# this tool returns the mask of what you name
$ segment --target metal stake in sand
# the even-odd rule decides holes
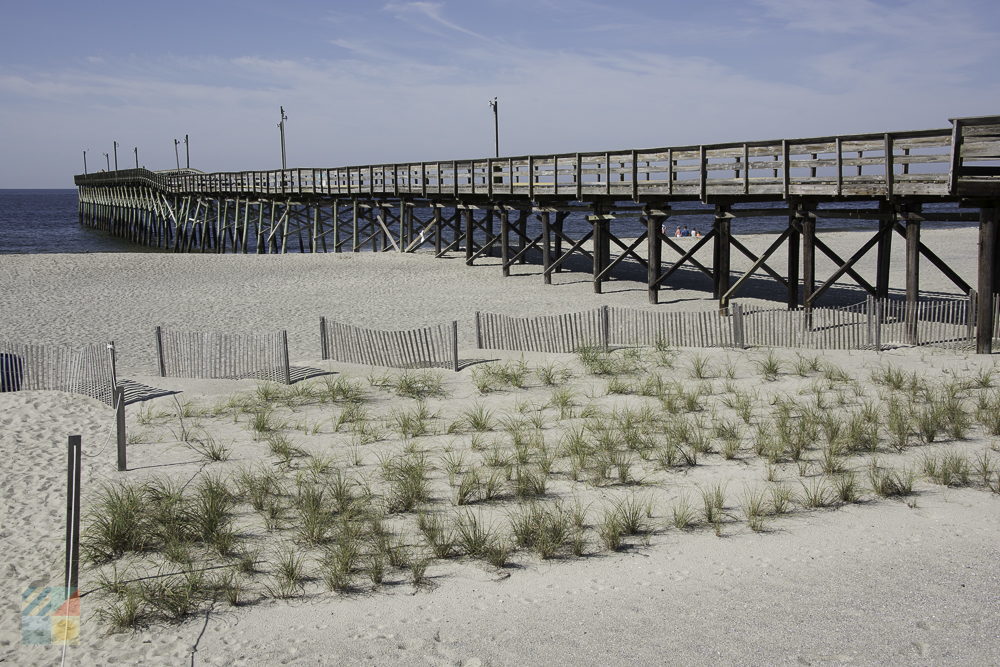
[[[118,471],[127,471],[126,431],[125,416],[125,392],[123,387],[116,387],[114,393],[114,402],[116,415],[117,433],[117,467]]]
[[[70,435],[68,439],[67,501],[66,546],[65,573],[65,586],[67,599],[75,592],[78,586],[79,552],[80,522],[80,492],[82,443],[80,435]]]

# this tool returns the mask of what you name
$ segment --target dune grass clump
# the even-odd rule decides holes
[[[363,387],[357,382],[341,376],[334,378],[324,378],[316,393],[321,402],[337,403],[362,403],[368,400],[368,396]]]
[[[748,488],[744,490],[742,508],[745,517],[748,525],[753,532],[763,532],[766,528],[767,519],[768,517],[766,497],[764,491],[756,488]]]
[[[207,461],[212,462],[221,462],[229,459],[231,452],[230,448],[218,441],[208,431],[202,431],[201,436],[192,436],[187,442],[187,446]]]
[[[432,370],[424,370],[422,371],[405,371],[397,376],[384,378],[376,380],[373,386],[381,386],[394,392],[397,396],[416,399],[439,398],[447,397],[448,393],[444,386],[444,379],[440,373]]]
[[[893,497],[903,497],[912,495],[915,476],[912,470],[897,470],[880,466],[877,459],[872,459],[868,469],[869,482],[875,494],[883,498]]]
[[[577,350],[577,357],[580,363],[590,375],[601,376],[632,375],[638,372],[642,366],[638,350],[628,349],[619,351],[607,350],[600,347],[582,347]]]
[[[520,503],[508,516],[515,544],[519,547],[533,550],[543,559],[553,558],[568,541],[572,531],[571,516],[560,503],[549,504],[534,501]]]
[[[103,485],[91,507],[81,539],[81,551],[85,560],[98,564],[112,561],[127,553],[143,552],[149,545],[148,516],[143,487],[128,483],[108,483]]]
[[[758,371],[765,381],[770,382],[774,382],[784,370],[784,366],[780,359],[775,354],[773,351],[769,351],[765,358],[754,360],[753,362]]]
[[[387,420],[389,424],[401,438],[413,438],[427,435],[432,433],[431,421],[436,419],[437,415],[431,412],[424,400],[418,400],[416,405],[412,409],[400,408],[393,408],[390,412]]]
[[[967,457],[957,452],[947,452],[939,456],[931,454],[923,456],[922,466],[924,475],[934,482],[944,486],[969,486],[972,482],[972,467]]]
[[[542,385],[549,387],[553,387],[564,384],[573,377],[572,371],[563,366],[552,364],[545,364],[535,369],[535,372]]]
[[[478,391],[482,394],[504,391],[514,388],[520,389],[525,387],[530,374],[530,370],[525,362],[521,360],[516,362],[496,363],[487,364],[474,368],[472,372],[472,380]],[[554,379],[553,375],[550,379]]]
[[[386,501],[386,507],[391,512],[411,512],[419,505],[428,501],[430,497],[430,486],[428,476],[430,466],[426,458],[421,453],[416,455],[391,457],[383,460],[381,466],[383,479],[390,485]]]

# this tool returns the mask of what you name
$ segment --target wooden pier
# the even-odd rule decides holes
[[[691,267],[709,277],[723,313],[750,277],[762,271],[786,290],[788,308],[811,308],[832,285],[846,276],[878,300],[888,296],[891,243],[897,234],[906,246],[906,308],[917,312],[921,257],[942,271],[964,295],[974,289],[920,240],[921,223],[926,220],[979,221],[977,352],[991,353],[995,297],[1000,291],[1000,116],[952,119],[944,129],[613,151],[342,167],[212,173],[134,169],[78,175],[80,223],[147,245],[183,252],[251,253],[302,252],[414,251],[430,247],[437,256],[462,252],[468,265],[482,257],[499,255],[504,275],[531,256],[541,262],[545,284],[573,258],[582,258],[591,266],[595,292],[626,261],[646,269],[649,301],[656,304],[659,290],[680,267]],[[873,234],[853,256],[841,258],[817,234],[817,219],[871,219]],[[785,216],[788,225],[764,253],[758,256],[732,235],[732,219]],[[707,211],[713,218],[712,228],[688,248],[664,233],[666,222]],[[615,233],[615,220],[639,217],[645,230],[637,238],[624,240]],[[575,239],[563,226],[571,212],[585,213],[591,229]],[[730,268],[733,249],[751,259],[752,269],[735,279]],[[873,249],[877,254],[875,279],[865,278],[855,267]],[[831,259],[837,268],[830,276],[816,276],[817,251]],[[963,211],[925,212],[925,203],[957,202]],[[780,247],[787,246],[787,265],[781,272],[767,262]],[[713,261],[708,266],[694,255],[711,242]],[[700,202],[709,209],[677,208],[680,202]],[[839,209],[822,208],[828,202],[841,202]],[[664,251],[677,257],[665,262]]]

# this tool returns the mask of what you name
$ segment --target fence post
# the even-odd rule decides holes
[[[746,349],[744,329],[743,312],[741,304],[733,303],[731,311],[732,315],[731,322],[733,330],[734,344],[740,349]]]
[[[609,348],[610,336],[609,309],[608,305],[602,305],[600,311],[600,315],[601,331],[603,347],[606,352]]]
[[[875,348],[878,353],[882,350],[882,326],[884,302],[881,300],[876,299],[874,302],[875,306]]]
[[[967,338],[971,344],[976,339],[976,314],[978,311],[978,295],[976,290],[969,290],[968,297],[966,317]]]
[[[80,435],[70,435],[68,439],[67,499],[66,547],[65,570],[65,578],[66,598],[75,597],[78,586],[79,554],[80,522],[80,492],[82,443]]]
[[[321,315],[320,320],[321,352],[321,357],[324,361],[329,359],[329,349],[327,329],[327,325],[325,317]]]
[[[481,329],[480,312],[476,310],[475,315],[475,325],[476,345],[477,349],[482,349],[482,338]]]
[[[458,339],[458,322],[453,320],[451,329],[452,333],[452,346],[453,368],[455,372],[459,371]]]
[[[127,437],[125,417],[125,391],[123,387],[117,387],[114,392],[114,398],[113,400],[116,418],[117,446],[117,467],[118,471],[127,471],[127,452],[126,445]]]
[[[281,336],[283,355],[284,369],[283,367],[284,375],[284,382],[287,386],[291,384],[290,366],[288,349],[287,332],[286,330],[281,330]]]
[[[156,326],[155,331],[156,343],[159,371],[161,377],[166,377],[166,373],[162,337],[162,330],[160,326]]]
[[[871,294],[866,297],[865,307],[866,321],[866,346],[870,348],[874,346],[873,324],[874,310]]]
[[[112,402],[114,399],[114,395],[116,392],[118,387],[117,383],[116,362],[116,353],[114,341],[110,341],[107,345],[111,367],[112,383]]]

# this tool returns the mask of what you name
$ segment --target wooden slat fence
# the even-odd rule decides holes
[[[7,391],[26,390],[55,390],[86,395],[113,406],[116,383],[114,367],[109,347],[104,345],[89,345],[78,349],[65,346],[20,343],[0,341],[0,387]]]
[[[584,347],[606,347],[609,343],[609,308],[603,307],[594,310],[548,316],[519,318],[501,314],[477,312],[475,317],[477,348],[562,353],[572,352]]]
[[[974,294],[965,299],[949,299],[925,301],[917,303],[915,308],[907,306],[905,301],[886,301],[883,307],[882,330],[882,344],[919,345],[965,349],[971,349],[975,342],[976,298]]]
[[[286,331],[255,333],[199,332],[177,331],[156,327],[156,343],[161,376],[232,379],[256,378],[291,384]]]
[[[749,346],[824,349],[875,349],[879,344],[877,322],[877,303],[865,302],[859,304],[840,308],[784,309],[768,309],[743,306],[744,345]]]
[[[733,347],[738,345],[738,320],[733,317],[721,317],[714,311],[686,312],[667,312],[611,307],[609,320],[609,344],[628,346],[652,346],[658,343],[681,347]]]
[[[882,349],[887,346],[918,345],[965,349],[973,346],[975,339],[975,295],[965,299],[946,299],[922,301],[909,309],[905,301],[868,299],[864,302],[846,307],[815,307],[811,309],[771,309],[733,304],[729,315],[721,315],[714,311],[688,312],[664,312],[613,307],[581,312],[532,318],[520,318],[488,313],[476,313],[477,341],[479,348],[550,352],[572,352],[584,346],[648,346],[660,344],[682,347],[783,347],[821,350]],[[993,337],[1000,337],[1000,295],[996,295],[996,311]]]
[[[457,335],[457,322],[404,330],[380,330],[364,328],[331,321],[321,316],[320,326],[322,358],[348,363],[399,368],[415,368],[442,367],[459,371]]]

